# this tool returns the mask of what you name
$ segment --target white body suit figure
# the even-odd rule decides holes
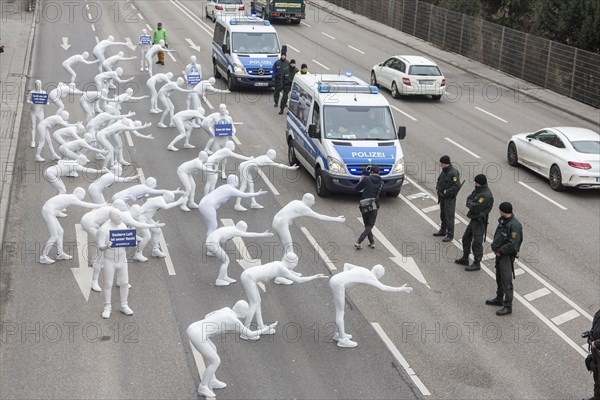
[[[107,97],[108,95],[108,89],[104,89],[101,91],[87,91],[80,97],[79,102],[81,107],[86,115],[85,121],[86,125],[94,117],[96,113],[100,113],[103,111],[100,107],[100,101],[109,102],[113,101],[113,99]]]
[[[64,209],[70,206],[78,206],[88,208],[98,208],[104,205],[99,205],[82,201],[85,196],[85,189],[78,187],[70,194],[60,194],[51,198],[45,202],[42,208],[42,215],[47,226],[50,236],[43,249],[40,259],[40,263],[45,264],[53,264],[55,261],[48,257],[51,248],[56,244],[57,248],[57,260],[67,260],[72,259],[72,256],[65,253],[63,247],[63,243],[64,231],[59,222],[57,216]]]
[[[161,39],[158,44],[152,45],[147,51],[145,57],[148,67],[149,76],[152,77],[153,73],[152,71],[153,63],[153,58],[160,52],[174,52],[174,49],[166,49],[165,46],[164,40]]]
[[[117,164],[112,168],[110,172],[104,174],[89,185],[88,189],[88,193],[93,203],[100,204],[105,203],[106,201],[103,195],[104,190],[116,183],[125,183],[135,181],[139,179],[140,175],[137,175],[129,177],[121,177],[123,170],[121,166]]]
[[[205,163],[208,157],[204,151],[200,151],[197,158],[183,163],[177,169],[177,175],[185,188],[184,196],[188,197],[188,203],[180,206],[180,210],[189,212],[191,208],[198,208],[198,204],[194,203],[196,184],[192,174],[202,172],[205,176],[211,174],[217,174],[218,172],[207,167]]]
[[[151,134],[146,135],[141,134],[138,130],[145,129],[151,127],[151,123],[142,124],[142,122],[138,120],[134,121],[128,118],[124,118],[121,122],[126,125],[131,129],[121,131],[118,133],[126,132],[130,132],[135,136],[143,139],[150,140],[154,139]],[[114,143],[114,150],[113,161],[116,160],[120,164],[126,166],[131,164],[124,159],[123,150],[123,142],[122,138],[120,134],[116,134],[112,136]]]
[[[191,133],[194,128],[200,128],[204,117],[204,108],[200,108],[196,110],[184,110],[177,113],[172,117],[172,122],[179,133],[167,147],[168,150],[173,151],[179,151],[175,146],[180,140],[185,139],[183,147],[188,149],[195,148],[195,146],[190,144],[189,141]]]
[[[335,316],[336,330],[333,338],[337,341],[337,346],[342,347],[356,347],[357,343],[350,340],[352,336],[346,333],[344,325],[345,293],[345,289],[362,284],[372,286],[383,291],[390,292],[410,293],[413,289],[404,285],[401,287],[393,287],[382,284],[380,280],[386,271],[381,264],[376,265],[370,270],[366,268],[347,263],[345,263],[343,272],[338,273],[329,279],[329,285],[332,292],[335,310]]]
[[[97,74],[94,78],[98,91],[102,91],[104,89],[114,89],[117,87],[113,85],[113,81],[117,81],[119,83],[126,83],[134,79],[134,76],[127,79],[121,79],[123,72],[122,67],[118,67],[113,71],[108,71]]]
[[[133,205],[136,201],[148,196],[161,196],[165,193],[170,192],[170,190],[156,189],[157,185],[157,180],[152,177],[148,177],[143,184],[138,184],[118,192],[114,194],[111,200],[114,204],[115,201],[120,199],[129,205]],[[174,194],[181,194],[183,191],[175,189]]]
[[[215,374],[221,362],[216,347],[209,337],[226,332],[235,332],[241,335],[252,338],[257,337],[266,332],[274,329],[278,322],[276,322],[262,329],[255,331],[250,330],[243,325],[241,320],[247,312],[248,308],[248,304],[244,301],[240,300],[231,308],[226,307],[212,312],[206,315],[204,319],[193,323],[187,328],[186,333],[194,348],[202,355],[206,368],[198,388],[198,395],[210,398],[215,396],[213,389],[218,389],[225,388],[227,385],[217,379]]]
[[[190,58],[190,63],[185,67],[184,74],[188,89],[193,89],[201,81],[202,75],[202,71],[201,66],[197,62],[196,56],[192,55]],[[188,93],[186,100],[186,109],[188,110],[192,109],[190,108],[191,103],[194,93],[193,91]],[[193,109],[197,109],[199,105],[195,105],[197,106],[192,108]]]
[[[92,53],[96,59],[98,63],[98,69],[99,73],[103,72],[103,66],[105,59],[105,53],[106,49],[112,46],[123,45],[129,45],[125,42],[115,42],[112,35],[106,39],[99,42],[93,49]]]
[[[164,122],[167,115],[169,115],[170,122],[168,126],[174,127],[172,119],[175,112],[175,108],[170,98],[170,97],[175,91],[187,93],[191,91],[191,89],[184,89],[185,82],[183,78],[179,77],[175,82],[169,82],[162,86],[158,92],[158,99],[164,108],[163,114],[162,114],[159,122],[157,127],[163,128],[167,128]]]
[[[85,132],[85,126],[81,123],[79,123],[75,126],[68,126],[57,130],[52,133],[52,136],[56,142],[60,145],[62,145],[69,141],[77,140],[81,138],[81,137]]]
[[[49,130],[58,125],[64,127],[77,125],[77,123],[71,124],[68,123],[69,115],[68,111],[64,111],[59,115],[53,115],[46,118],[38,124],[37,128],[38,134],[38,145],[35,158],[36,161],[41,162],[46,160],[40,156],[42,151],[47,141],[53,160],[57,160],[61,157],[55,152]]]
[[[268,192],[262,190],[255,193],[245,193],[236,188],[239,186],[239,180],[237,176],[233,175],[229,175],[227,178],[227,184],[219,187],[202,198],[199,204],[199,211],[203,218],[207,229],[206,236],[207,238],[217,227],[217,210],[232,197],[252,197],[265,194]]]
[[[262,233],[247,232],[247,225],[244,221],[240,221],[234,226],[226,226],[217,229],[208,236],[205,243],[208,255],[217,257],[221,264],[215,284],[217,286],[226,286],[236,282],[236,280],[228,276],[228,267],[230,260],[225,250],[222,245],[228,241],[236,237],[258,238],[261,237],[272,237],[274,234],[267,231]]]
[[[81,155],[74,160],[59,160],[56,165],[51,166],[45,169],[43,175],[46,180],[57,190],[57,194],[64,194],[68,192],[65,185],[61,178],[64,177],[77,177],[78,172],[94,174],[98,174],[102,171],[90,168],[84,166],[90,161],[85,156]]]
[[[69,159],[74,160],[82,154],[80,152],[85,149],[93,152],[101,154],[106,155],[106,151],[95,148],[91,145],[94,140],[93,135],[89,133],[84,133],[83,138],[78,139],[64,143],[59,147],[59,151],[63,157]]]
[[[230,116],[225,104],[219,104],[219,111],[211,114],[207,116],[203,122],[202,126],[209,136],[209,140],[206,145],[204,150],[210,155],[214,152],[213,145],[217,139],[215,135],[215,124],[221,124],[226,123],[232,125],[232,136],[236,135],[236,129],[233,120]],[[223,142],[217,147],[223,148],[226,141],[230,138],[226,136],[221,138]]]
[[[35,148],[35,144],[36,128],[40,122],[44,120],[44,110],[45,104],[34,104],[32,100],[32,95],[37,94],[46,95],[47,93],[42,88],[42,82],[39,80],[35,80],[35,88],[31,90],[27,98],[27,103],[31,105],[30,113],[31,123],[31,142],[30,147]]]
[[[162,110],[158,108],[158,93],[156,89],[156,83],[166,83],[170,82],[173,77],[172,71],[167,73],[158,73],[150,77],[146,83],[149,90],[150,96],[150,113],[155,114],[162,112]]]
[[[208,157],[206,164],[208,166],[215,170],[219,168],[220,163],[227,158],[233,158],[238,160],[245,161],[252,159],[254,157],[248,157],[235,153],[234,154],[235,147],[235,143],[229,139],[223,148],[216,151]],[[211,174],[206,176],[206,182],[204,190],[204,195],[206,195],[214,190],[215,190],[218,179],[218,174]],[[222,171],[222,178],[226,179],[226,174],[223,164]]]
[[[76,64],[81,63],[88,65],[95,64],[99,62],[99,60],[92,61],[88,61],[89,54],[86,50],[81,54],[77,54],[70,57],[63,61],[62,66],[67,72],[70,76],[70,82],[75,83],[77,75],[73,68]]]
[[[152,45],[152,37],[148,34],[146,29],[142,29],[142,33],[139,38],[140,54],[140,60],[141,62],[140,71],[146,70],[147,72],[149,69],[149,64],[146,58],[146,54]]]
[[[225,94],[231,92],[228,90],[224,90],[215,88],[214,85],[216,81],[214,77],[210,77],[209,79],[200,82],[194,86],[194,91],[191,95],[191,100],[189,108],[194,109],[201,106],[200,100],[204,101],[205,105],[208,101],[205,94],[209,93],[213,94],[217,93],[221,93]]]
[[[133,60],[137,58],[136,56],[129,57],[125,57],[123,52],[119,51],[117,54],[110,57],[106,58],[102,64],[103,69],[106,71],[112,71],[115,67],[118,62],[123,61]]]
[[[133,96],[134,90],[131,88],[127,88],[125,92],[120,94],[116,96],[111,100],[109,100],[108,104],[116,109],[116,110],[120,115],[121,107],[121,103],[127,103],[139,101],[149,97],[148,95],[138,96]]]
[[[68,96],[78,95],[82,95],[85,93],[76,88],[76,83],[71,83],[67,85],[61,82],[59,82],[56,88],[50,91],[48,95],[49,102],[51,102],[57,106],[57,110],[56,115],[60,115],[65,108],[64,104],[62,99]]]

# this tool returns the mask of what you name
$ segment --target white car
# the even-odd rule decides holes
[[[206,18],[209,18],[216,22],[216,19],[220,17],[237,17],[246,15],[246,9],[244,4],[242,0],[207,0],[205,8],[205,12]]]
[[[524,133],[513,135],[508,143],[507,152],[508,163],[512,166],[516,166],[520,164],[549,179],[550,186],[553,190],[560,191],[566,187],[589,188],[600,188],[600,135],[596,132],[585,128],[569,127],[556,127],[552,128],[545,128],[533,133]]]
[[[405,95],[430,95],[434,100],[439,101],[446,90],[446,80],[440,69],[434,61],[422,56],[398,55],[390,58],[384,62],[378,64],[373,67],[371,73],[371,84],[375,86],[381,86],[390,90],[393,97],[398,98]]]

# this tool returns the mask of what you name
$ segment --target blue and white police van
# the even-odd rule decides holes
[[[222,17],[218,19],[215,26],[212,44],[212,58],[215,78],[223,77],[228,83],[229,90],[234,90],[238,87],[274,87],[273,64],[278,60],[281,49],[277,33],[275,29],[268,20],[264,20],[253,16],[241,16],[232,18]]]
[[[396,127],[392,111],[388,102],[378,89],[351,75],[333,75],[307,74],[295,76],[289,98],[286,128],[286,137],[288,145],[288,160],[291,165],[300,163],[315,178],[317,195],[324,197],[331,192],[352,192],[360,177],[368,166],[378,165],[384,184],[382,191],[392,196],[398,196],[404,180],[404,161],[400,140],[406,136],[406,127]]]

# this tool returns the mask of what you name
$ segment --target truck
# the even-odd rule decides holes
[[[294,24],[299,24],[302,19],[305,19],[306,15],[305,11],[306,5],[305,0],[253,0],[251,3],[251,9],[253,14],[255,13],[262,18],[271,21],[276,19],[283,20],[287,20]]]

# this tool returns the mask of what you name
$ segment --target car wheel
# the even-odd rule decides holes
[[[387,196],[392,197],[398,197],[400,193],[400,190],[395,191],[387,192]]]
[[[391,88],[391,93],[392,97],[396,99],[400,98],[400,94],[395,81],[394,83],[393,81]]]
[[[372,71],[371,74],[371,85],[374,86],[379,87],[378,83],[377,82],[375,71]]]
[[[550,186],[553,190],[558,191],[563,191],[566,189],[565,188],[562,184],[562,175],[560,169],[557,165],[552,165],[551,170],[550,168],[549,180]]]
[[[235,91],[236,88],[233,76],[229,73],[228,72],[227,79],[228,87],[229,91]]]
[[[327,197],[330,193],[326,186],[325,181],[323,177],[321,169],[317,166],[316,168],[315,175],[315,182],[317,195],[320,197]]]
[[[217,63],[215,59],[213,59],[213,76],[217,79],[221,78],[221,75],[219,71],[218,70]]]
[[[518,160],[518,155],[516,146],[514,142],[510,142],[507,149],[507,160],[509,164],[510,165],[514,167],[518,166],[519,165]]]
[[[288,142],[288,162],[290,166],[299,165],[298,159],[297,159],[295,154],[295,150],[293,146],[293,141],[291,138]]]
[[[432,99],[435,101],[440,101],[442,96],[440,95],[432,95]]]

